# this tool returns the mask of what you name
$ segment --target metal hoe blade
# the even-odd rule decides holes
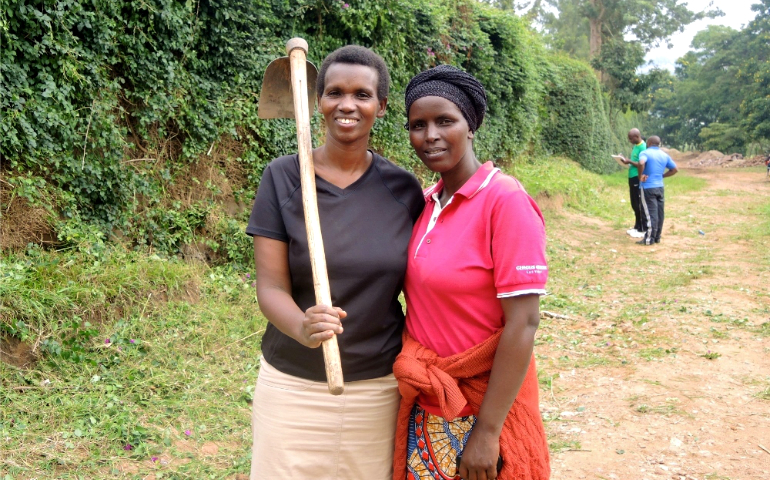
[[[291,73],[289,57],[282,57],[272,61],[268,66],[265,72],[259,99],[258,116],[263,119],[278,118],[295,118],[293,100],[291,88]],[[309,60],[306,64],[307,69],[308,103],[311,116],[315,108],[317,69]]]

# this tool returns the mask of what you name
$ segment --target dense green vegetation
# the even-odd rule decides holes
[[[645,74],[638,71],[644,63],[644,55],[653,46],[661,42],[666,42],[669,36],[696,20],[721,15],[720,10],[692,11],[686,2],[678,0],[660,0],[653,2],[633,0],[541,0],[534,3],[528,14],[540,19],[545,31],[548,44],[553,48],[567,53],[574,58],[589,62],[600,72],[603,85],[609,94],[613,107],[622,111],[628,109],[643,111],[649,106],[648,87],[662,73],[655,70]]]
[[[694,20],[720,14],[716,11],[693,12],[675,0],[654,3],[653,9],[635,0],[616,2],[586,2],[582,0],[536,1],[524,17],[514,15],[515,2],[470,0],[359,2],[322,0],[287,3],[225,0],[192,3],[91,1],[11,0],[0,7],[0,173],[0,194],[6,230],[2,245],[23,248],[27,241],[98,250],[107,241],[166,254],[186,253],[213,261],[249,261],[248,241],[237,235],[264,165],[273,157],[294,150],[293,124],[287,120],[262,121],[255,116],[261,77],[268,62],[283,53],[284,40],[299,34],[311,43],[310,59],[317,63],[334,48],[349,43],[367,44],[383,55],[391,68],[393,87],[388,115],[374,127],[373,147],[417,174],[424,173],[409,148],[403,128],[402,88],[414,73],[439,63],[452,63],[472,72],[486,84],[491,104],[488,119],[476,138],[479,155],[507,164],[527,155],[550,154],[567,156],[597,173],[615,168],[606,155],[626,149],[625,131],[633,125],[662,134],[667,145],[758,153],[770,146],[767,56],[768,0],[755,5],[756,19],[741,32],[716,26],[700,33],[673,76],[661,71],[639,74],[645,50]],[[20,235],[19,219],[29,209],[36,211]],[[528,24],[539,17],[546,35],[536,34]],[[597,69],[601,84],[597,83],[587,62]],[[315,118],[316,142],[323,136]],[[578,61],[553,53],[562,49]]]
[[[698,149],[714,149],[726,152],[738,152],[751,155],[770,152],[770,50],[767,45],[770,40],[770,0],[763,0],[752,7],[757,16],[745,28],[739,31],[728,27],[712,26],[698,33],[692,43],[693,50],[678,60],[675,75],[664,78],[656,85],[651,113],[652,126],[669,138],[670,144]]]
[[[687,3],[674,0],[643,2],[636,0],[540,0],[533,3],[527,14],[540,19],[548,46],[590,63],[598,71],[609,102],[607,114],[617,139],[631,112],[635,126],[662,136],[666,145],[689,150],[716,150],[754,155],[770,151],[770,60],[767,47],[770,36],[770,1],[758,0],[752,7],[757,17],[741,30],[714,25],[698,33],[692,43],[692,50],[679,59],[674,73],[654,68],[644,72],[645,54],[656,44],[665,43],[671,34],[698,19],[721,16],[720,10],[690,11]]]
[[[217,479],[232,478],[235,472],[249,472],[249,403],[258,365],[259,336],[266,322],[257,309],[252,282],[245,272],[229,267],[211,268],[202,263],[189,263],[110,246],[97,256],[75,252],[55,252],[33,248],[0,259],[0,321],[14,336],[0,335],[0,430],[3,440],[0,479],[46,478],[51,479],[142,478],[153,472],[156,478]]]
[[[594,171],[602,171],[607,151],[612,149],[612,138],[607,111],[607,103],[596,80],[594,73],[586,69],[583,63],[567,58],[560,58],[558,63],[552,65],[546,85],[545,108],[542,141],[544,146],[553,153],[574,158],[581,158],[583,166]]]
[[[489,98],[489,116],[478,136],[477,149],[482,157],[510,163],[525,153],[553,153],[569,156],[595,172],[614,169],[608,157],[608,129],[597,83],[589,66],[549,55],[523,18],[472,0],[357,2],[346,3],[339,0],[289,2],[219,0],[183,3],[158,0],[144,2],[15,0],[3,3],[0,101],[4,117],[0,126],[4,203],[38,207],[46,211],[50,241],[61,246],[115,242],[172,255],[194,246],[209,260],[239,260],[248,258],[248,239],[237,234],[243,217],[232,217],[249,205],[263,168],[274,157],[295,150],[292,120],[262,121],[256,115],[261,78],[269,61],[284,54],[284,41],[293,36],[305,36],[311,47],[309,58],[318,64],[327,53],[346,43],[373,47],[390,65],[393,84],[388,115],[374,127],[373,147],[407,168],[421,172],[403,129],[403,88],[413,74],[440,63],[452,63],[473,73],[485,84]],[[576,115],[585,121],[563,121]],[[322,139],[317,117],[317,141]]]

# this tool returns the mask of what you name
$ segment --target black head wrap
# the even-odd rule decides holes
[[[475,132],[482,123],[486,111],[487,99],[484,89],[480,82],[471,75],[455,67],[448,65],[440,65],[431,69],[422,72],[413,77],[406,88],[405,99],[407,117],[411,106],[419,98],[427,96],[436,96],[444,98],[456,104],[467,121],[471,131]]]

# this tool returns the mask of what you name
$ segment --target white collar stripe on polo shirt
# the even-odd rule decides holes
[[[439,183],[437,183],[423,191],[423,194],[426,199],[430,197],[435,189],[438,187]]]
[[[484,188],[489,184],[494,175],[501,171],[499,168],[494,168],[488,175],[484,181],[478,188],[475,192],[468,197],[469,199],[472,198]]]
[[[442,211],[452,203],[454,196],[452,196],[444,207],[441,206],[438,196],[438,193],[433,193],[431,196],[434,202],[433,212],[425,233],[421,239],[415,251],[415,259],[419,250],[419,249],[426,237],[435,226],[438,218]]]

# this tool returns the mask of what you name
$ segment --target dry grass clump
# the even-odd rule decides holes
[[[51,225],[51,215],[44,207],[31,205],[25,198],[12,195],[12,187],[7,182],[0,180],[0,250],[16,250],[23,249],[28,243],[47,244],[53,244],[56,240],[55,233]]]

